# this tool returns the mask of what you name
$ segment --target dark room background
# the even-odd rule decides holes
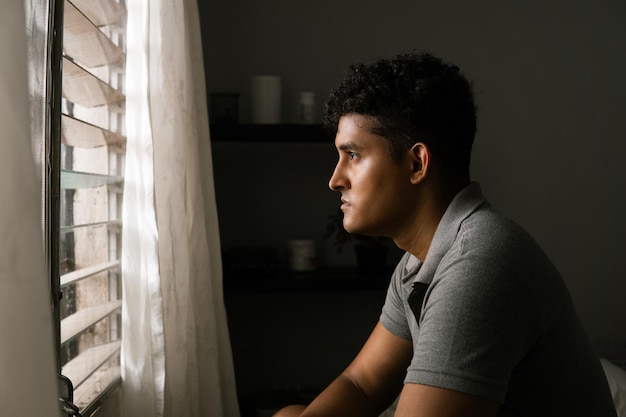
[[[207,92],[239,93],[239,123],[250,123],[250,76],[268,74],[282,77],[282,123],[296,123],[299,91],[314,91],[318,113],[329,91],[350,63],[412,50],[427,50],[459,65],[474,83],[479,119],[471,173],[493,205],[524,226],[538,240],[561,271],[592,340],[600,341],[626,337],[626,280],[623,263],[626,246],[626,47],[626,4],[622,1],[478,1],[306,1],[218,1],[199,1],[203,37]],[[382,299],[380,291],[265,292],[226,294],[239,385],[245,397],[259,391],[319,388],[346,364],[376,321]],[[222,246],[274,246],[284,255],[287,240],[298,238],[315,239],[322,264],[343,266],[355,264],[349,250],[339,256],[323,238],[326,218],[338,208],[338,196],[326,188],[336,157],[332,142],[218,142],[212,143]]]

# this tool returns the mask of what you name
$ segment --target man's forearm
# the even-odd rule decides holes
[[[332,382],[319,396],[315,398],[302,414],[301,417],[362,417],[377,416],[387,406],[386,401],[390,403],[394,399],[370,398],[348,375],[344,373]]]

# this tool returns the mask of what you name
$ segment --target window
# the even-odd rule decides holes
[[[45,202],[47,217],[46,223],[53,294],[57,294],[55,314],[60,324],[58,335],[60,372],[71,380],[74,387],[74,402],[85,416],[91,414],[105,394],[120,382],[121,309],[122,301],[120,264],[122,245],[121,229],[125,147],[124,50],[126,14],[124,0],[65,0],[55,6],[52,31],[60,35],[59,26],[63,27],[62,36],[53,37],[51,58],[50,73],[51,96],[50,133],[47,151],[50,167],[47,172]],[[62,91],[61,96],[55,99],[55,92]]]

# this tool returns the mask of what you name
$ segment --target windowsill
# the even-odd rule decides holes
[[[121,383],[121,368],[118,366],[112,366],[105,370],[100,371],[95,375],[75,390],[74,395],[74,403],[80,408],[82,416],[90,416],[118,389]],[[107,388],[102,389],[103,386]]]

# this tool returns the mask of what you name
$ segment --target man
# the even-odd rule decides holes
[[[478,184],[470,181],[469,161],[476,128],[475,108],[471,86],[459,69],[429,54],[408,54],[352,67],[346,77],[331,94],[326,107],[325,124],[336,132],[335,144],[340,157],[328,186],[341,194],[344,228],[351,233],[388,236],[405,252],[392,277],[380,319],[358,356],[308,407],[290,406],[278,412],[276,416],[377,416],[399,396],[395,416],[572,416],[616,417],[605,376],[583,328],[561,277],[542,250],[524,230],[492,209],[482,195]]]

